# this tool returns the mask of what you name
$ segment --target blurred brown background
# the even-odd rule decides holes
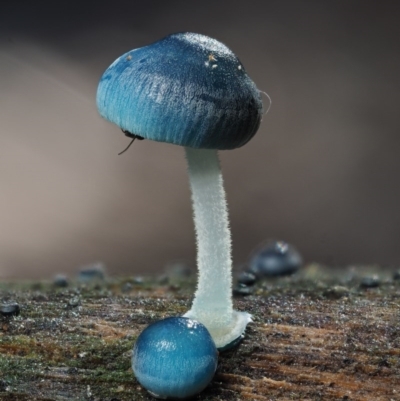
[[[138,142],[123,156],[116,155],[129,143],[119,129],[99,117],[94,103],[98,78],[114,59],[130,49],[143,46],[174,32],[191,31],[209,35],[225,43],[236,53],[259,88],[271,96],[273,104],[256,137],[243,148],[221,153],[222,162],[231,216],[235,265],[245,262],[252,249],[267,238],[284,239],[294,244],[308,261],[317,261],[335,266],[352,263],[398,264],[400,260],[400,238],[399,75],[400,3],[391,1],[217,1],[37,1],[1,2],[0,20],[0,279],[46,277],[63,272],[76,273],[80,265],[103,260],[111,274],[140,274],[161,271],[168,261],[180,259],[195,265],[195,246],[190,200],[183,149],[176,146],[146,141]]]

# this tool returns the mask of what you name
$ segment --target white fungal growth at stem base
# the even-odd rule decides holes
[[[251,320],[251,315],[245,312],[238,312],[233,310],[232,295],[232,271],[231,248],[231,236],[229,226],[227,205],[223,185],[222,175],[216,150],[185,148],[188,165],[189,178],[191,187],[197,245],[198,284],[191,310],[183,316],[196,319],[205,325],[212,336],[217,348],[222,348],[240,337],[245,330],[246,326]]]

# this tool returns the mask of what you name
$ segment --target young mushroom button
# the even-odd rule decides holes
[[[217,368],[218,354],[216,347],[207,329],[200,323],[194,320],[183,317],[170,317],[156,322],[148,326],[139,336],[134,346],[132,354],[132,368],[137,379],[154,397],[164,399],[184,399],[189,398],[201,392],[211,381]]]
[[[260,125],[262,114],[262,102],[260,93],[233,52],[217,40],[196,33],[180,33],[170,35],[148,46],[130,51],[114,61],[101,77],[97,93],[97,105],[101,116],[117,125],[125,131],[144,138],[184,146],[188,163],[197,241],[198,285],[192,307],[185,315],[203,323],[210,332],[218,348],[223,349],[242,336],[251,318],[248,313],[233,310],[232,297],[231,240],[223,181],[217,154],[218,150],[238,148],[247,143],[255,134]]]

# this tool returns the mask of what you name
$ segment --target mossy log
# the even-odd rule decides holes
[[[253,295],[235,299],[235,308],[253,313],[254,321],[248,328],[245,338],[237,349],[220,354],[218,369],[213,381],[195,400],[346,400],[379,401],[400,400],[400,281],[392,279],[389,272],[379,271],[382,282],[376,288],[361,288],[358,273],[350,270],[329,270],[314,266],[310,266],[295,276],[256,283]],[[20,315],[11,317],[0,317],[0,401],[32,400],[51,401],[69,400],[116,401],[153,400],[134,378],[130,364],[131,350],[136,337],[149,323],[164,317],[183,314],[189,307],[194,287],[194,279],[183,279],[178,283],[160,284],[155,280],[110,280],[94,285],[71,285],[67,288],[56,288],[49,284],[3,284],[0,288],[2,301],[17,301],[20,307]]]

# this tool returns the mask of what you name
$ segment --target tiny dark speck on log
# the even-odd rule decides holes
[[[1,304],[0,308],[0,312],[3,316],[7,317],[14,316],[18,316],[20,313],[20,307],[18,303],[14,302],[10,303],[5,303]]]
[[[380,278],[376,275],[372,275],[374,276],[367,276],[362,278],[360,285],[361,288],[375,288],[379,286],[380,284]]]

